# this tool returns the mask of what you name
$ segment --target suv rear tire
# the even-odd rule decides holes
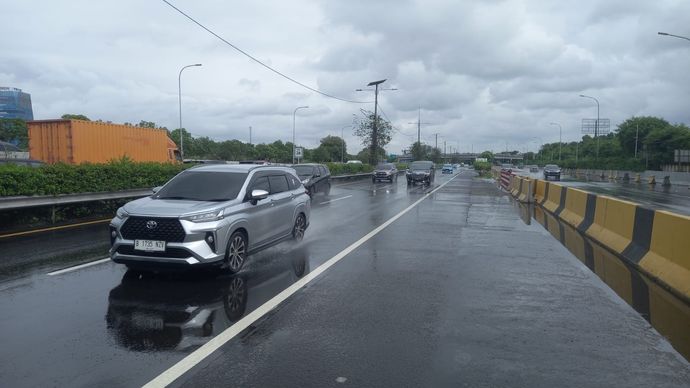
[[[295,222],[293,228],[292,235],[294,240],[299,241],[297,242],[302,241],[306,228],[306,220],[305,215],[301,213],[296,217]]]

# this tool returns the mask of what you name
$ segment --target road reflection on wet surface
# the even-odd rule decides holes
[[[690,360],[690,304],[640,272],[637,267],[626,260],[553,215],[538,205],[517,204],[522,221],[528,224],[534,219],[586,266],[651,324],[656,329],[669,340],[673,347],[687,359]]]
[[[282,254],[268,266],[232,276],[225,276],[210,272],[191,274],[126,272],[118,285],[109,292],[107,313],[105,319],[108,331],[118,345],[132,351],[153,352],[172,350],[185,352],[193,350],[224,330],[308,273],[310,260],[308,246],[298,246]]]

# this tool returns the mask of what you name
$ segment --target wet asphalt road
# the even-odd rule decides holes
[[[479,386],[682,386],[690,383],[690,366],[640,317],[539,225],[524,225],[516,207],[490,183],[472,177],[471,171],[462,171],[447,184],[370,239],[176,381],[174,385],[201,386]],[[0,283],[0,374],[3,386],[142,386],[277,294],[435,188],[407,187],[402,180],[395,184],[360,181],[334,186],[330,197],[317,196],[313,202],[312,220],[304,241],[297,245],[286,243],[252,256],[244,272],[235,277],[210,274],[133,276],[122,267],[109,262],[55,276],[46,276],[47,270],[60,267],[68,258],[11,274]],[[87,228],[47,242],[56,248],[64,239],[97,240],[98,230]],[[12,241],[2,241],[11,253],[18,264],[25,260]],[[83,248],[97,258],[106,257],[96,241]],[[47,249],[37,241],[24,254]],[[452,178],[438,174],[435,187]]]

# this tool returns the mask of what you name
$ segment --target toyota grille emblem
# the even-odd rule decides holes
[[[156,229],[158,225],[156,221],[151,220],[146,222],[146,228],[150,230]]]

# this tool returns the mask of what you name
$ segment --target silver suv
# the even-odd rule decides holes
[[[309,223],[311,199],[292,168],[250,165],[209,165],[187,170],[174,177],[162,187],[154,189],[154,195],[129,202],[119,209],[110,224],[111,244],[110,256],[113,261],[134,268],[182,267],[186,268],[218,265],[233,273],[238,272],[250,254],[288,239],[301,240]]]

